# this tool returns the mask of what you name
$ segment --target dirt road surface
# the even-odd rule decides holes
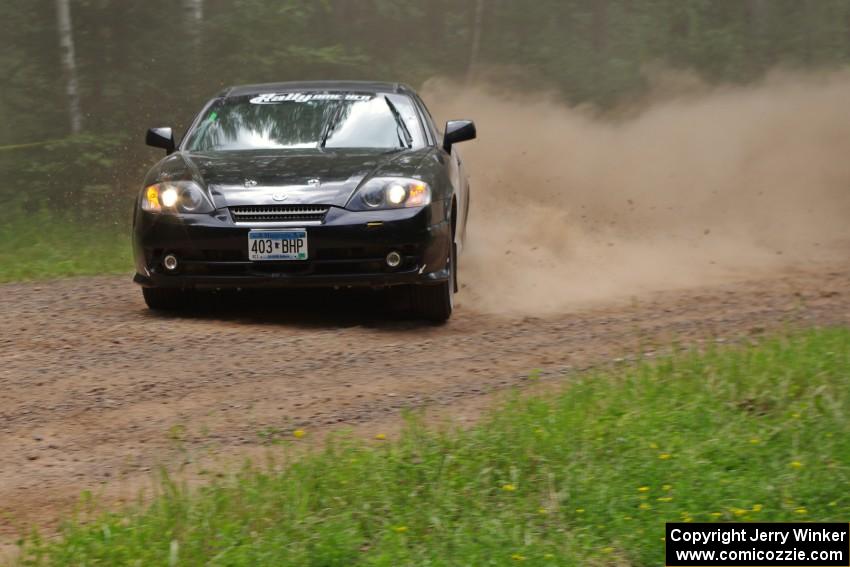
[[[82,489],[128,499],[162,465],[172,468],[191,462],[250,454],[301,427],[314,439],[324,430],[354,424],[372,436],[408,407],[442,407],[455,416],[471,413],[495,392],[529,383],[528,374],[538,368],[543,380],[555,381],[582,369],[664,354],[672,344],[689,345],[757,340],[762,334],[788,327],[850,323],[850,262],[783,271],[750,280],[618,299],[539,318],[488,315],[462,305],[448,325],[441,327],[375,317],[375,300],[370,294],[287,294],[284,298],[223,296],[206,302],[206,313],[163,317],[147,311],[129,277],[102,277],[0,286],[0,536],[9,542],[28,523],[50,524],[76,501]]]

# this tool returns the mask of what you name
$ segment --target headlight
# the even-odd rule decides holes
[[[351,210],[370,210],[417,207],[431,204],[431,191],[429,185],[422,180],[407,178],[374,178],[369,180],[360,187],[349,202],[347,208]]]
[[[144,211],[163,213],[208,213],[213,211],[214,207],[207,197],[204,191],[193,181],[175,181],[154,184],[145,188],[142,195],[141,206]]]

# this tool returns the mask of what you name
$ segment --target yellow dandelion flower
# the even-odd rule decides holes
[[[382,433],[379,433],[375,435],[375,439],[380,440],[384,440],[386,439],[386,435]]]
[[[749,440],[750,444],[756,445],[760,444],[761,440],[759,438],[755,437]]]
[[[639,509],[644,510],[649,510],[653,507],[651,505],[645,502],[644,502],[639,505]]]
[[[665,484],[662,486],[662,490],[666,491],[670,491],[672,489],[672,485],[670,484]]]
[[[763,508],[764,507],[760,504],[754,504],[752,507],[752,511],[755,512],[760,512]]]
[[[718,518],[722,516],[722,513],[718,512],[713,512],[709,514],[714,518]]]
[[[515,553],[511,555],[511,558],[515,561],[525,561],[526,557],[518,553]]]
[[[606,554],[610,554],[614,552],[614,548],[609,546],[610,547],[603,547],[601,551]]]
[[[667,460],[671,458],[673,456],[669,453],[660,453],[658,456],[659,459],[663,460]]]
[[[642,486],[638,488],[639,493],[640,492],[647,492],[651,489],[650,488],[649,486]]]
[[[790,464],[791,467],[797,469],[801,468],[804,466],[802,462],[800,461],[794,460],[796,461],[792,461]]]
[[[513,484],[505,484],[501,487],[503,491],[511,492],[516,490],[516,486]]]
[[[806,515],[808,512],[806,508],[804,507],[800,507],[796,509],[795,508],[795,513],[799,515]]]
[[[661,497],[657,498],[657,501],[662,502],[670,502],[674,499],[673,498],[668,496],[666,497]]]
[[[303,430],[301,429],[297,429],[293,431],[293,436],[296,438],[303,438],[306,434],[307,433]]]
[[[578,508],[574,511],[578,514],[581,514],[585,512],[585,509],[581,508]]]
[[[400,525],[402,526],[397,526],[393,528],[394,531],[398,533],[403,533],[407,531],[408,529],[408,527],[404,525]]]
[[[740,508],[734,507],[729,509],[729,511],[733,513],[736,516],[741,516],[745,514],[748,511]]]
[[[549,510],[545,508],[539,508],[537,512],[541,515],[547,515],[549,514]]]

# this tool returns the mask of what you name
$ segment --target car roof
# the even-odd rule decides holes
[[[404,84],[388,82],[354,81],[297,81],[293,82],[284,82],[230,86],[219,93],[218,97],[239,96],[267,93],[296,92],[300,91],[343,92],[368,92],[413,93],[412,89]]]

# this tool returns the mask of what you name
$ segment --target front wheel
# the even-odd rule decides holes
[[[452,286],[451,282],[447,281],[434,285],[425,285],[417,286],[413,291],[413,309],[416,314],[424,319],[437,323],[443,323],[449,319],[453,311]]]
[[[449,272],[447,280],[436,285],[421,285],[413,288],[413,309],[416,314],[425,319],[437,323],[443,323],[451,317],[453,310],[453,296],[456,289],[457,276],[456,269],[456,245],[452,242],[447,261]]]
[[[155,288],[143,287],[142,290],[144,300],[149,309],[156,311],[173,311],[183,309],[189,306],[189,301],[188,294],[182,290],[171,288]]]

